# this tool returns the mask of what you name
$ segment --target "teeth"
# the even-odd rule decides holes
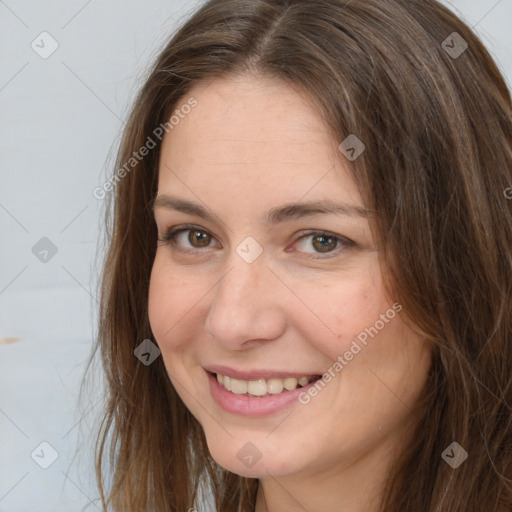
[[[267,393],[272,394],[277,394],[283,391],[283,388],[286,387],[286,383],[282,379],[276,378],[270,378],[266,383],[267,389]],[[285,379],[288,380],[296,380],[294,379]],[[295,385],[294,388],[292,389],[295,389]]]
[[[302,377],[298,379],[298,384],[302,386],[304,386],[308,384],[309,380],[309,378],[307,377]]]
[[[288,390],[292,390],[296,389],[298,381],[296,378],[285,378],[283,382],[283,386]]]
[[[231,379],[231,391],[236,394],[243,394],[247,393],[248,389],[248,383],[249,382],[232,378]]]
[[[257,396],[262,396],[266,394],[267,394],[267,390],[268,386],[265,380],[266,379],[260,379],[253,381],[249,381],[248,385],[247,386],[247,392],[252,395]]]
[[[261,379],[248,381],[232,378],[217,373],[217,381],[226,389],[236,394],[248,394],[254,396],[264,396],[270,394],[278,394],[284,391],[291,391],[295,389],[299,386],[303,387],[315,378],[305,376],[298,378],[289,377],[284,379],[280,378]]]

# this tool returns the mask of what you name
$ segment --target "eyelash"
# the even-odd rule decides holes
[[[315,253],[320,255],[325,254],[329,256],[313,256],[312,253],[308,253],[308,258],[315,259],[329,259],[339,248],[347,249],[356,245],[354,241],[327,231],[310,231],[295,240],[295,243],[305,238],[319,236],[323,236],[334,239],[339,247],[325,253]],[[180,233],[193,230],[208,234],[213,237],[210,232],[198,226],[189,224],[186,224],[176,228],[170,228],[163,237],[159,236],[158,241],[170,246],[174,249],[187,253],[196,253],[202,248],[196,248],[192,249],[188,248],[178,248],[175,239]],[[212,247],[208,246],[205,249]]]

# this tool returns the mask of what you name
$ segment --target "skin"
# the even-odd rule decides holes
[[[322,374],[347,350],[360,333],[371,326],[396,303],[384,291],[378,257],[367,216],[326,214],[290,219],[271,227],[263,221],[264,214],[270,209],[288,203],[327,199],[365,208],[339,147],[310,99],[284,83],[259,76],[242,75],[221,78],[196,86],[182,103],[194,96],[198,104],[163,139],[159,171],[158,195],[171,195],[201,204],[216,214],[213,221],[163,207],[154,208],[159,239],[171,228],[190,223],[207,234],[189,239],[189,231],[177,236],[174,245],[159,240],[151,276],[149,300],[149,320],[173,386],[203,428],[211,454],[220,465],[236,474],[260,479],[256,512],[276,512],[340,510],[347,512],[377,511],[382,487],[391,462],[407,439],[412,419],[411,409],[424,386],[432,356],[426,343],[405,324],[399,313],[374,335],[356,356],[306,405],[295,402],[291,408],[263,417],[252,418],[226,412],[212,399],[203,365],[222,364],[243,370],[266,369]],[[254,238],[264,250],[256,260],[248,264],[235,250],[248,235]],[[351,247],[327,242],[330,252],[321,252],[323,239],[319,242],[305,230],[327,231],[354,241]],[[258,448],[262,458],[249,469],[236,455],[248,441]]]

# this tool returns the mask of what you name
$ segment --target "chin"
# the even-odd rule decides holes
[[[278,447],[270,446],[268,442],[260,441],[251,442],[247,436],[242,436],[238,437],[234,437],[229,444],[220,445],[216,442],[212,441],[212,446],[207,442],[211,454],[216,463],[225,469],[238,475],[249,478],[265,478],[271,475],[274,477],[280,477],[292,474],[297,470],[297,461],[284,459],[282,457],[284,452],[280,452]],[[264,452],[271,453],[272,456],[265,456]]]

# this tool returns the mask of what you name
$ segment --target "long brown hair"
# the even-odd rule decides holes
[[[107,403],[97,443],[97,474],[104,508],[123,512],[180,511],[201,507],[198,496],[212,493],[218,512],[253,511],[258,480],[238,476],[218,466],[209,453],[201,427],[184,405],[169,380],[161,357],[147,367],[134,356],[134,350],[144,339],[154,340],[148,320],[148,287],[158,237],[150,205],[157,191],[160,145],[154,134],[187,99],[191,89],[200,82],[229,74],[252,72],[277,78],[310,95],[338,142],[355,133],[367,148],[350,166],[366,206],[377,212],[371,222],[388,291],[402,306],[407,319],[435,348],[422,402],[421,424],[397,460],[384,493],[382,512],[452,512],[461,511],[511,512],[512,506],[512,203],[506,192],[512,185],[512,110],[510,93],[495,63],[473,31],[449,10],[433,0],[209,0],[182,26],[159,55],[135,102],[124,131],[110,188],[116,189],[107,228],[109,244],[103,267],[99,329],[96,353],[101,355],[107,382]],[[468,459],[455,469],[443,460],[442,453],[455,441],[468,452]],[[147,155],[126,167],[126,163],[150,138],[157,144]]]

